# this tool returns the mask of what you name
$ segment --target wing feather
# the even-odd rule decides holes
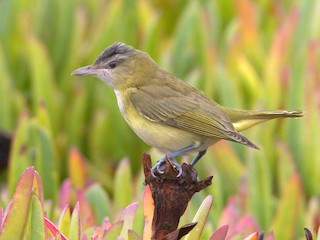
[[[235,130],[228,116],[207,98],[196,92],[192,92],[184,94],[169,87],[165,86],[159,86],[151,85],[137,88],[131,95],[130,99],[132,104],[139,112],[142,116],[149,120],[163,124],[167,124],[174,127],[181,129],[206,137],[218,138],[235,141],[252,147],[256,146]]]

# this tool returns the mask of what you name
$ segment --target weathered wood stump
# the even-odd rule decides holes
[[[187,206],[193,195],[211,185],[213,176],[208,177],[204,180],[198,182],[196,170],[191,166],[184,163],[181,165],[183,172],[180,177],[176,177],[178,173],[175,168],[171,165],[170,161],[166,161],[165,174],[156,174],[157,178],[153,177],[150,172],[152,165],[150,155],[146,154],[143,154],[142,159],[143,169],[144,167],[145,182],[150,187],[155,206],[154,211],[154,215],[152,225],[152,239],[160,239],[175,240],[180,239],[189,232],[190,232],[197,223],[188,224],[177,230],[180,218],[186,210]]]

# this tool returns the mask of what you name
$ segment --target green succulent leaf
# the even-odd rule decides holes
[[[32,203],[33,195],[33,188],[34,184],[35,172],[34,167],[28,167],[21,176],[17,184],[13,197],[11,201],[7,207],[3,219],[2,228],[0,234],[1,239],[19,239],[23,238],[29,219],[28,215],[32,204],[35,210],[31,212],[31,220],[37,221],[34,218],[38,218],[41,214],[39,203],[41,207],[41,203],[39,198],[33,201],[36,203]],[[34,232],[30,230],[29,235],[31,231],[34,235]]]
[[[118,166],[115,177],[114,188],[114,197],[115,207],[117,208],[128,205],[131,201],[132,197],[133,194],[131,185],[132,183],[130,164],[128,159],[123,159]]]
[[[139,204],[140,203],[136,202],[131,204],[125,208],[120,219],[121,220],[123,221],[123,227],[121,232],[120,237],[127,238],[129,230],[133,228],[133,226],[135,214]]]
[[[71,221],[70,208],[69,206],[66,206],[62,211],[60,215],[59,221],[58,224],[58,229],[60,229],[60,232],[66,236],[69,236],[70,226]]]
[[[197,222],[197,224],[193,229],[185,238],[187,240],[194,239],[198,239],[200,238],[207,219],[209,213],[212,206],[213,198],[211,195],[208,195],[203,201],[197,212],[192,221],[193,222]]]
[[[123,225],[123,221],[119,221],[117,222],[110,227],[107,231],[103,239],[107,240],[110,239],[117,239],[117,237],[119,237],[122,230]]]
[[[71,240],[80,240],[81,233],[80,218],[80,207],[79,202],[77,202],[74,208],[71,216],[70,225],[69,235],[68,239]]]

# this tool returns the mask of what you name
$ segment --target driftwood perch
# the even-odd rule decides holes
[[[212,176],[209,177],[202,181],[197,181],[197,172],[193,167],[187,164],[183,163],[181,167],[183,171],[182,175],[178,178],[176,177],[178,173],[170,163],[169,161],[166,161],[165,174],[158,174],[156,179],[152,176],[150,170],[152,166],[150,155],[146,154],[143,154],[142,159],[146,184],[148,184],[151,190],[155,206],[154,211],[154,215],[152,225],[152,239],[161,239],[174,240],[179,239],[191,231],[196,224],[196,223],[188,224],[179,229],[177,229],[180,219],[187,207],[188,203],[194,194],[204,189],[211,184]]]

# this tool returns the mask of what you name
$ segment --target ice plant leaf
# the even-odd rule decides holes
[[[236,223],[240,217],[239,214],[239,210],[237,205],[237,201],[236,197],[231,197],[228,202],[227,206],[225,206],[222,212],[218,226],[227,225],[229,225],[230,228],[234,228],[233,227]]]
[[[45,235],[44,216],[44,211],[43,207],[44,203],[43,196],[43,191],[41,179],[39,175],[35,170],[34,172],[34,176],[33,180],[32,193],[31,202],[29,206],[28,220],[27,221],[24,234],[24,238],[27,239],[45,239]]]
[[[16,185],[21,175],[24,171],[30,165],[30,156],[29,141],[30,121],[29,117],[28,112],[24,111],[20,116],[17,128],[15,131],[14,138],[11,147],[9,163],[8,180],[8,184],[9,188],[10,196],[12,196],[15,190]]]
[[[64,235],[68,236],[69,234],[71,218],[70,211],[70,207],[67,205],[63,210],[61,214],[60,215],[58,226],[60,230]]]
[[[80,240],[80,209],[79,202],[77,202],[73,210],[71,217],[70,227],[69,236],[68,240]]]
[[[274,240],[275,239],[273,231],[272,231],[266,235],[263,239],[264,240]]]
[[[257,240],[258,238],[258,233],[256,232],[249,235],[249,236],[244,239],[245,240]]]
[[[143,238],[144,240],[151,239],[152,233],[152,221],[154,213],[154,203],[149,185],[146,185],[145,190],[143,196],[143,212],[145,220],[145,225],[143,234]]]
[[[106,233],[105,237],[103,238],[106,240],[113,239],[117,239],[118,236],[119,238],[123,225],[123,221],[119,221],[113,225],[112,226]]]
[[[34,120],[30,126],[32,140],[34,145],[35,152],[34,157],[34,161],[35,167],[41,176],[43,181],[44,186],[43,191],[44,189],[44,198],[49,199],[56,201],[58,185],[58,177],[56,155],[54,144],[54,140],[51,133],[45,127],[36,122]]]
[[[222,226],[214,232],[214,233],[210,238],[210,240],[225,240],[227,235],[229,226],[228,225],[224,225]]]
[[[89,188],[87,188],[85,193],[87,201],[88,201],[91,207],[91,208],[94,212],[95,218],[96,218],[96,222],[101,223],[104,219],[105,217],[110,215],[110,207],[111,205],[110,200],[107,194],[103,188],[102,187],[102,186],[97,183],[93,183]]]
[[[130,240],[141,240],[141,238],[137,233],[130,229],[128,231],[128,235],[127,239]]]
[[[123,227],[121,232],[120,237],[122,237],[126,239],[128,236],[128,230],[132,229],[135,215],[137,208],[139,204],[140,203],[136,202],[129,205],[129,206],[125,208],[120,219],[121,220],[123,221]]]
[[[85,164],[83,157],[79,151],[76,147],[72,147],[69,154],[68,161],[68,168],[69,176],[74,187],[79,188],[83,188],[85,184],[86,171]]]
[[[74,202],[74,199],[72,198],[73,192],[72,184],[70,179],[67,179],[62,182],[62,183],[59,190],[59,204],[60,208],[63,208],[70,203],[71,204],[75,203]]]
[[[83,190],[82,189],[78,189],[77,194],[77,199],[79,202],[79,206],[81,206],[80,211],[81,226],[84,230],[85,229],[93,225],[95,221],[93,212],[86,198]]]
[[[16,189],[10,204],[8,205],[4,215],[3,223],[3,227],[0,233],[0,238],[3,240],[18,239],[22,239],[26,224],[28,219],[28,215],[32,193],[32,190],[35,172],[34,167],[29,167],[24,171],[19,180],[17,184]]]
[[[53,69],[53,65],[47,51],[45,46],[42,41],[33,34],[27,34],[25,39],[26,43],[25,48],[29,61],[27,63],[29,64],[31,77],[30,82],[31,90],[31,98],[32,104],[35,110],[40,101],[44,101],[50,110],[48,113],[52,124],[54,129],[56,129],[58,121],[60,108],[58,103],[59,101],[58,92],[56,87],[56,83],[54,79]],[[47,81],[43,81],[44,78]]]
[[[130,164],[128,159],[123,159],[120,163],[117,169],[115,177],[114,189],[114,201],[116,205],[115,207],[118,208],[123,207],[127,205],[131,202],[132,196],[132,186],[131,188],[132,181]]]
[[[0,80],[1,78],[0,85],[0,128],[3,129],[8,129],[13,126],[14,123],[12,114],[12,109],[13,105],[11,101],[7,101],[8,99],[11,95],[13,91],[12,83],[12,79],[10,77],[9,62],[6,55],[3,50],[3,46],[1,43],[0,48]]]
[[[54,223],[49,220],[49,219],[45,217],[44,220],[46,226],[50,231],[55,238],[55,239],[59,239],[60,236],[60,239],[64,240],[68,240],[66,236],[61,232],[60,231]]]
[[[208,216],[210,210],[212,206],[213,198],[211,195],[208,195],[204,200],[198,210],[195,216],[192,221],[193,222],[197,222],[197,224],[194,228],[185,238],[185,240],[200,239],[204,226]]]
[[[253,233],[251,232],[256,232],[260,231],[259,225],[257,223],[253,218],[251,215],[245,215],[237,222],[235,226],[233,226],[231,235],[229,236],[228,234],[228,237],[232,237],[240,233],[245,236],[246,235]]]
[[[39,199],[42,205],[43,208],[44,202],[44,198],[43,187],[42,183],[41,178],[37,171],[35,171],[34,176],[33,187],[33,191]]]
[[[113,225],[110,221],[106,220],[104,220],[101,226],[97,227],[94,231],[92,235],[92,239],[102,239],[106,233]]]
[[[27,239],[35,239],[40,240],[45,239],[45,234],[44,217],[44,213],[43,206],[40,199],[37,195],[33,194],[31,201],[29,215],[29,219],[26,233],[24,234],[24,238]]]
[[[277,210],[271,229],[275,232],[275,236],[279,239],[292,239],[296,230],[296,226],[299,213],[299,209],[300,209],[302,205],[302,201],[301,184],[300,179],[297,173],[294,173],[289,180],[283,193],[280,199]]]

